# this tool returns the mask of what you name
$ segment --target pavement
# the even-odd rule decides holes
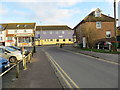
[[[44,51],[48,53],[58,64],[67,74],[76,84],[78,86],[81,88],[96,88],[96,89],[93,90],[100,90],[98,89],[97,88],[102,88],[102,90],[107,90],[104,88],[108,88],[108,90],[116,90],[113,88],[118,88],[118,65],[102,61],[101,61],[96,58],[87,57],[87,56],[79,54],[73,53],[63,50],[64,46],[61,50],[61,48],[57,47],[43,47],[41,48],[45,50]]]
[[[35,49],[37,50],[37,53],[35,53],[32,59],[32,63],[28,64],[27,66],[27,70],[23,70],[23,69],[20,70],[20,74],[18,79],[15,79],[15,69],[14,69],[4,76],[3,77],[3,88],[62,88],[62,87],[58,79],[51,66],[49,62],[48,63],[48,59],[45,55],[41,50],[40,48]],[[20,68],[22,68],[21,66]]]
[[[120,62],[118,61],[120,57],[120,55],[119,54],[115,54],[101,53],[89,51],[80,50],[80,48],[75,48],[72,46],[65,46],[61,49],[64,49],[69,50],[75,52],[80,53],[91,56],[98,58],[104,59],[107,60],[114,62],[118,62],[116,63]]]

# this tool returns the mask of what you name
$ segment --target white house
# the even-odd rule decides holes
[[[9,23],[8,25],[7,23],[6,32],[6,39],[5,46],[32,46],[34,41],[34,37],[35,27],[36,23]]]

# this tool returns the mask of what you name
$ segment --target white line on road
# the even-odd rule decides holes
[[[109,63],[117,65],[120,65],[119,63],[114,62],[103,59],[97,58],[87,55],[81,53],[77,53],[69,50],[62,49],[62,50],[72,53],[84,56],[96,59],[97,60]]]

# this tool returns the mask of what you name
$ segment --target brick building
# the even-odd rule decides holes
[[[112,41],[116,40],[114,38],[115,31],[114,33],[114,18],[111,17],[103,14],[100,12],[102,12],[99,8],[97,9],[94,11],[93,11],[87,16],[77,25],[73,28],[74,32],[74,33],[76,36],[76,42],[80,44],[81,43],[82,43],[84,48],[87,47],[91,47],[89,48],[96,47],[99,45],[104,45],[104,43],[109,43],[110,45],[111,41]]]
[[[120,26],[118,27],[117,28],[117,42],[118,40],[120,44]]]

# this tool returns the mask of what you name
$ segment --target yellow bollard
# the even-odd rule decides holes
[[[27,65],[26,60],[26,58],[27,57],[23,58],[23,64],[24,70],[27,70],[27,66],[26,63]]]
[[[23,65],[24,70],[27,70],[26,59],[26,57],[24,57],[24,52],[23,54],[24,50],[24,47],[22,47],[22,53]]]
[[[19,71],[20,73],[19,67],[19,63],[17,61],[16,66],[16,78],[20,77],[19,76]]]
[[[29,53],[28,58],[28,62],[31,63],[31,53]]]

